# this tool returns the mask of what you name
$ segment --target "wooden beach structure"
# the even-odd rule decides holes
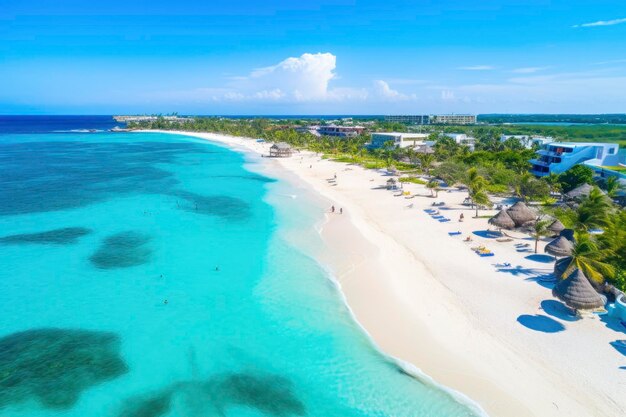
[[[270,157],[291,157],[293,153],[293,151],[292,147],[288,144],[284,142],[280,142],[278,143],[274,143],[270,148]]]

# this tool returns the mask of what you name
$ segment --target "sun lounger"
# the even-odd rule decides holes
[[[451,236],[461,235],[463,233],[459,231],[457,232],[449,232],[447,233]]]
[[[482,257],[487,257],[494,256],[494,253],[492,252],[487,252],[483,253],[479,253],[479,256]]]
[[[431,215],[433,219],[442,219],[446,217],[442,215]]]
[[[441,219],[437,220],[440,222],[450,222],[451,220],[447,218],[443,218]]]
[[[514,240],[511,238],[497,238],[496,241],[499,242],[510,242]]]

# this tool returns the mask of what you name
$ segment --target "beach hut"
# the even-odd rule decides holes
[[[526,226],[530,223],[536,221],[537,215],[534,211],[529,208],[526,204],[520,201],[516,203],[511,207],[507,211],[507,213],[514,222],[516,227],[521,227]]]
[[[548,230],[552,232],[555,236],[565,229],[564,225],[557,219],[548,226]]]
[[[515,223],[508,214],[506,210],[502,210],[490,219],[489,219],[488,223],[500,229],[511,229],[515,228]]]
[[[564,197],[569,200],[574,200],[579,201],[588,196],[593,188],[593,186],[589,184],[585,183],[564,194]]]
[[[390,190],[396,190],[397,188],[397,182],[395,178],[391,178],[387,180],[386,185],[387,189]]]
[[[571,256],[573,248],[573,243],[563,236],[560,236],[553,240],[545,246],[545,252],[550,254],[556,257],[562,257]]]
[[[552,294],[574,310],[593,310],[603,308],[607,299],[601,296],[593,287],[587,278],[581,270],[576,269],[565,279],[558,282],[552,290]]]
[[[559,259],[555,262],[554,269],[554,275],[557,279],[558,280],[562,279],[563,275],[568,267],[572,260],[572,257],[569,256],[564,258]]]
[[[292,156],[293,152],[293,150],[290,145],[284,142],[274,143],[270,148],[270,157],[288,157]]]

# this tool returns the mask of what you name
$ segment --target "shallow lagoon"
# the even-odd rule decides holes
[[[351,318],[326,273],[308,256],[290,244],[286,236],[298,230],[298,240],[320,245],[313,224],[320,220],[318,206],[300,197],[289,185],[246,170],[243,155],[196,139],[156,134],[95,134],[0,135],[0,288],[0,339],[13,345],[17,334],[49,335],[49,329],[62,329],[61,335],[84,347],[64,356],[53,350],[39,353],[46,363],[22,361],[0,355],[0,386],[11,383],[15,398],[0,402],[0,416],[123,416],[127,417],[188,416],[469,416],[474,414],[443,391],[409,377],[377,351]],[[37,389],[78,394],[54,408],[33,393],[32,375],[45,375],[37,381]],[[27,349],[17,347],[13,355],[33,355],[34,346],[42,350],[47,343],[34,343]],[[57,375],[75,374],[75,384]],[[32,377],[12,379],[18,372]],[[102,363],[116,365],[109,373]]]

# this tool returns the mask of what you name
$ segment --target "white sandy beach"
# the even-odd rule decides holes
[[[395,357],[413,364],[437,382],[462,393],[478,403],[490,416],[517,417],[533,416],[614,417],[626,415],[626,358],[609,344],[626,338],[625,329],[611,328],[597,317],[578,320],[567,314],[552,296],[548,284],[536,278],[551,274],[554,263],[545,256],[535,256],[520,244],[535,243],[520,234],[513,242],[501,242],[471,232],[487,230],[487,218],[473,219],[474,211],[460,205],[467,193],[458,191],[440,192],[438,198],[429,198],[430,191],[419,185],[405,185],[404,189],[417,197],[406,199],[395,192],[379,189],[388,178],[383,173],[351,165],[324,160],[309,152],[302,152],[291,158],[264,159],[264,168],[275,177],[296,178],[300,185],[320,194],[344,214],[329,214],[321,232],[327,247],[318,257],[337,277],[349,305],[358,320],[382,350]],[[248,139],[201,133],[169,132],[192,136],[226,144],[235,148],[267,155],[269,144]],[[440,224],[424,212],[435,201],[445,201],[447,209],[440,211],[452,221]],[[494,257],[480,258],[469,248],[483,244],[495,253]],[[468,234],[472,236],[473,243],[462,242]],[[461,211],[465,217],[464,223],[457,222]],[[462,231],[460,236],[447,235],[454,231]],[[546,242],[541,242],[539,251],[541,255]],[[327,181],[337,174],[337,182]]]

